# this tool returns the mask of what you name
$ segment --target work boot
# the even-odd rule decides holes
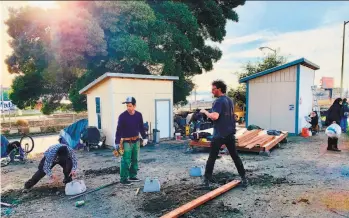
[[[337,152],[341,152],[341,150],[339,150],[337,145],[334,145],[332,150]]]
[[[328,144],[327,150],[329,151],[333,151],[333,146]]]
[[[132,178],[129,178],[129,181],[132,182],[139,182],[142,180],[140,179],[139,179],[136,177]]]
[[[30,182],[28,181],[27,181],[24,186],[24,188],[22,192],[23,193],[28,193],[30,191],[32,187]]]

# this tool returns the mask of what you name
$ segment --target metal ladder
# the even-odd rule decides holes
[[[318,101],[317,92],[316,90],[317,86],[311,86],[313,97],[313,111],[316,111],[318,115],[318,120],[319,130],[323,129],[322,128],[322,123],[320,111],[320,106],[319,108]]]

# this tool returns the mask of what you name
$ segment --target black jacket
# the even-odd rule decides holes
[[[316,117],[311,117],[311,119],[310,123],[314,129],[318,124],[318,115],[314,116]]]
[[[335,101],[331,107],[329,108],[326,119],[326,123],[327,125],[331,125],[333,122],[334,121],[339,125],[340,125],[341,115],[341,109],[342,109],[340,104],[338,103],[340,102]]]

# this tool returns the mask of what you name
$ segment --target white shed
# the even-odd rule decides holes
[[[155,129],[160,130],[160,138],[170,138],[174,135],[172,104],[173,106],[173,81],[178,80],[178,77],[172,76],[164,76],[131,74],[111,73],[107,72],[79,91],[80,94],[86,94],[87,98],[88,120],[89,126],[95,126],[102,130],[106,136],[106,145],[113,145],[117,126],[118,118],[121,113],[126,110],[126,106],[122,104],[129,95],[136,99],[136,110],[142,113],[144,122],[148,122],[151,126],[150,130]]]
[[[294,134],[298,135],[305,124],[304,116],[307,116],[312,111],[313,101],[312,89],[311,88],[314,84],[315,70],[319,70],[319,66],[303,58],[302,58],[286,64],[276,67],[267,70],[241,79],[239,83],[246,83],[246,126],[251,125],[257,125],[264,129],[273,129],[287,131],[292,135]]]

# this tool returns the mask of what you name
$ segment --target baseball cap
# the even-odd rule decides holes
[[[132,103],[134,106],[136,103],[136,99],[134,97],[130,97],[130,96],[126,98],[125,102],[121,103],[123,104]]]

